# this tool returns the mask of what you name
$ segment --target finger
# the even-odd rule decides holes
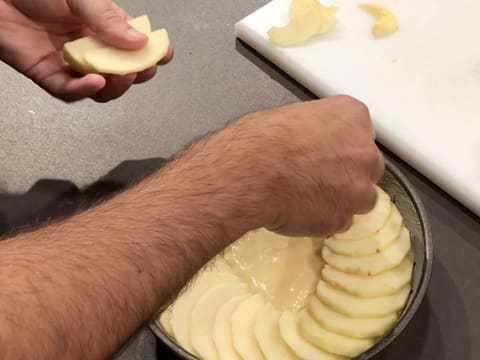
[[[134,83],[136,84],[140,84],[145,82],[151,79],[155,76],[157,69],[156,65],[152,67],[139,73],[138,73],[137,77]],[[160,61],[158,65],[163,65],[168,63],[173,57],[173,47],[170,45],[167,53],[164,58]]]
[[[93,96],[100,91],[105,85],[105,80],[102,76],[95,74],[90,74],[80,78],[73,78],[68,73],[62,72],[52,74],[44,80],[40,85],[52,95],[66,102],[72,102],[84,99]]]
[[[62,56],[58,51],[51,54],[42,61],[29,70],[29,76],[33,81],[52,95],[65,101],[70,102],[93,96],[100,91],[105,85],[105,80],[103,76],[96,74],[91,74],[83,76],[79,76],[73,73],[69,67],[64,62]]]
[[[372,175],[371,179],[373,183],[377,183],[383,176],[385,171],[385,159],[383,154],[377,147],[378,154],[377,161],[373,168]]]
[[[363,192],[362,192],[360,200],[357,202],[357,206],[355,210],[355,214],[365,214],[371,211],[374,207],[376,203],[377,197],[377,193],[376,189],[373,185],[369,187]]]
[[[149,80],[155,76],[157,69],[156,65],[152,67],[139,73],[138,74],[135,81],[133,82],[136,84],[140,84],[145,82]]]
[[[136,81],[137,74],[132,74],[128,75],[122,76],[115,75],[109,76],[106,80],[106,84],[104,88],[93,96],[92,95],[92,99],[98,102],[104,103],[118,98],[124,94],[132,85]]]
[[[67,0],[68,5],[73,14],[79,17],[96,35],[109,44],[122,48],[129,49],[138,49],[142,47],[147,43],[148,39],[145,35],[139,32],[129,25],[127,21],[128,16],[122,11],[110,0],[97,0],[93,1],[87,0]]]

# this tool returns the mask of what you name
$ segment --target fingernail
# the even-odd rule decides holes
[[[140,41],[145,40],[146,36],[133,28],[129,28],[126,33],[128,40],[133,41]]]

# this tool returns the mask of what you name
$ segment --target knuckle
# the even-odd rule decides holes
[[[350,108],[362,113],[369,114],[369,110],[366,104],[356,98],[353,97],[349,95],[345,95],[341,94],[343,95],[338,95],[334,97],[335,100],[349,107]]]
[[[104,10],[102,15],[103,19],[106,23],[111,23],[117,21],[119,18],[119,16],[117,12],[114,8],[110,7]]]

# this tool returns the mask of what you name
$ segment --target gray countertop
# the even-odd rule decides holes
[[[0,191],[12,193],[27,191],[38,179],[48,178],[69,180],[81,187],[89,184],[124,160],[168,156],[195,137],[221,127],[229,120],[258,109],[310,98],[308,93],[235,39],[233,33],[234,23],[264,4],[266,0],[223,1],[149,0],[125,1],[118,1],[133,15],[148,13],[154,25],[168,28],[175,48],[175,57],[172,63],[160,69],[155,79],[135,88],[119,100],[103,105],[88,101],[67,105],[51,98],[30,82],[4,65],[0,65],[0,79],[2,90],[0,105]],[[380,359],[480,360],[480,312],[477,308],[480,303],[480,220],[417,173],[390,154],[392,158],[416,187],[427,208],[433,231],[435,258],[432,281],[426,298],[417,316],[400,338],[381,355]],[[146,351],[154,346],[145,333],[121,358],[126,360],[153,358]]]

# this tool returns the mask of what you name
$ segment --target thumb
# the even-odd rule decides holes
[[[102,40],[110,44],[121,48],[130,49],[138,49],[145,45],[148,39],[145,35],[139,32],[129,25],[127,21],[128,15],[114,3],[110,0],[67,0],[70,11],[76,16]]]

